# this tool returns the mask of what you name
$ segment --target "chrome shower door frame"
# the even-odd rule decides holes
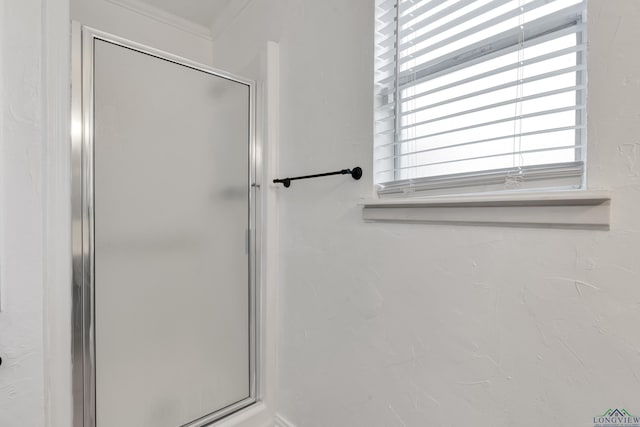
[[[209,425],[233,413],[250,406],[259,401],[260,380],[259,343],[260,294],[259,290],[260,230],[259,176],[261,171],[258,142],[256,135],[256,83],[252,81],[140,44],[73,22],[72,27],[71,149],[72,163],[72,254],[73,258],[72,301],[73,418],[73,427],[96,427],[96,374],[95,333],[94,214],[94,45],[96,40],[101,40],[215,76],[224,78],[248,86],[250,95],[249,106],[249,148],[248,207],[249,215],[247,219],[249,259],[247,267],[249,271],[249,361],[250,397],[179,427],[200,427]]]

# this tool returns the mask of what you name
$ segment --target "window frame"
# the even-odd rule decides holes
[[[393,146],[392,161],[387,168],[393,169],[393,179],[380,182],[377,178],[379,161],[376,152],[380,145],[390,145],[388,135],[381,140],[381,133],[374,128],[374,180],[377,196],[381,198],[416,196],[432,196],[500,194],[512,192],[533,191],[547,192],[584,190],[586,186],[587,110],[587,48],[576,50],[576,64],[584,65],[584,70],[576,70],[576,107],[575,129],[576,140],[575,151],[575,161],[500,169],[485,169],[472,172],[445,174],[418,178],[400,179],[398,171],[399,167],[400,144],[399,139],[401,91],[415,84],[415,76],[398,71],[399,64],[398,55],[400,21],[398,17],[400,0],[377,0],[376,5],[376,29],[377,35],[375,61],[379,61],[382,51],[387,55],[393,50],[394,75],[395,79],[393,91],[379,91],[380,79],[376,74],[374,122],[379,120],[378,108],[385,103],[385,96],[393,95]],[[543,36],[556,33],[568,28],[567,34],[576,34],[576,46],[586,45],[587,35],[587,0],[574,5],[580,12],[574,16],[558,14],[544,26],[532,29],[530,34],[523,40],[530,41]],[[496,37],[496,45],[487,53],[486,49],[474,57],[474,48],[481,49],[480,42],[466,48],[468,55],[448,64],[433,64],[434,69],[428,75],[439,73],[445,74],[452,70],[466,68],[471,61],[483,62],[492,54],[498,56],[508,49],[517,50],[523,41]],[[380,31],[389,28],[389,21],[394,22],[393,48],[384,50],[379,45]],[[386,34],[385,41],[391,38]]]

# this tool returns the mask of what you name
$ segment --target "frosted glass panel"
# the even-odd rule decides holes
[[[94,131],[96,410],[96,427],[178,427],[250,396],[249,343],[249,290],[247,238],[248,219],[249,111],[249,86],[180,65],[104,41],[95,40],[95,127]]]

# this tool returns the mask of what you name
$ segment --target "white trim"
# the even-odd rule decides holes
[[[136,13],[186,32],[192,34],[210,41],[213,40],[210,29],[205,26],[193,22],[139,0],[105,0],[108,2],[127,9]]]
[[[392,222],[473,225],[519,227],[609,230],[611,197],[609,193],[582,191],[574,192],[507,194],[463,197],[440,197],[417,199],[372,200],[363,203],[363,219],[368,222]]]
[[[285,418],[279,414],[276,414],[274,422],[274,427],[296,427],[295,425]]]
[[[213,23],[212,21],[210,32],[212,40],[215,40],[231,26],[242,12],[251,4],[253,0],[230,0],[229,4],[225,7],[219,15],[215,17]]]
[[[43,331],[44,353],[45,427],[68,427],[72,424],[71,343],[71,225],[70,184],[71,180],[70,149],[70,0],[50,0],[42,3],[43,7],[42,59],[43,67],[42,73],[44,94],[43,113],[45,124],[43,135],[43,189],[44,207],[43,240],[44,327]]]
[[[280,260],[279,237],[280,220],[278,205],[279,187],[274,188],[270,178],[279,174],[279,160],[280,116],[280,51],[278,43],[270,41],[265,46],[264,64],[261,73],[262,98],[261,107],[262,127],[261,131],[262,143],[258,145],[263,150],[257,163],[263,166],[261,187],[263,228],[261,285],[262,295],[262,334],[263,340],[260,347],[263,351],[261,359],[262,364],[263,386],[261,397],[271,409],[271,421],[273,419],[277,405],[278,335],[279,309],[279,288]]]

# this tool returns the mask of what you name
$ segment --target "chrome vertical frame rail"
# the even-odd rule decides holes
[[[72,224],[73,285],[72,342],[73,359],[74,427],[95,426],[95,369],[93,308],[93,186],[92,167],[93,103],[91,86],[93,69],[91,43],[86,43],[81,26],[73,22],[72,33],[73,50],[72,55]]]
[[[249,174],[247,178],[249,215],[247,219],[249,254],[248,266],[249,272],[249,302],[248,306],[249,326],[249,397],[180,427],[200,427],[212,424],[222,418],[256,403],[259,399],[260,382],[259,343],[260,295],[259,284],[261,231],[260,204],[260,173],[261,152],[256,134],[256,83],[252,81],[93,29],[74,22],[72,26],[72,99],[71,105],[72,133],[72,239],[73,273],[72,285],[73,297],[72,327],[73,385],[73,427],[96,427],[96,375],[95,332],[94,211],[94,44],[96,40],[101,40],[216,76],[224,78],[247,86],[249,95]]]

